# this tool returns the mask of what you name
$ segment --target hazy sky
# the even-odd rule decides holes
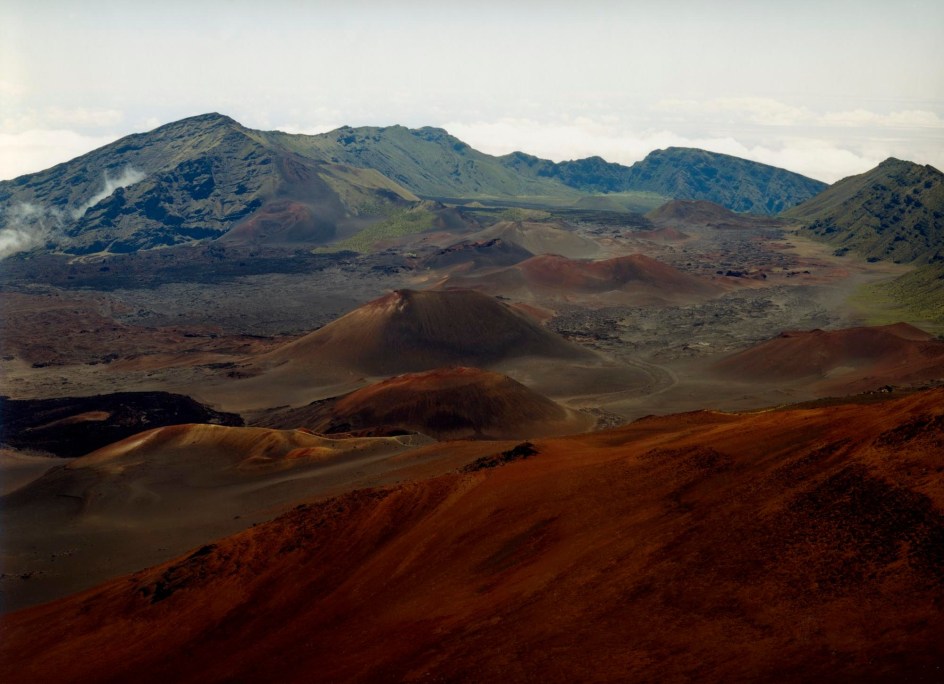
[[[761,2],[673,0],[650,2],[591,0],[504,2],[438,0],[299,2],[288,0],[176,2],[1,0],[0,5],[0,179],[40,170],[120,137],[191,115],[218,110],[253,128],[319,133],[343,125],[439,125],[484,152],[503,153],[518,149],[557,160],[596,155],[630,164],[652,150],[671,145],[694,146],[771,163],[827,181],[867,170],[890,155],[944,168],[944,8],[942,0]]]

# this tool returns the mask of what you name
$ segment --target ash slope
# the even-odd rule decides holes
[[[645,217],[658,226],[675,225],[700,226],[721,229],[744,229],[776,227],[784,223],[773,217],[750,214],[738,214],[716,203],[702,200],[673,200],[647,213]]]
[[[591,360],[594,354],[551,333],[523,314],[489,296],[470,290],[440,291],[416,291],[405,289],[396,291],[362,306],[321,329],[259,358],[256,365],[265,366],[291,365],[295,370],[331,362],[371,375],[387,375],[426,370],[451,365],[488,366],[510,358],[534,356],[566,360]]]
[[[300,430],[280,430],[187,423],[145,431],[56,467],[0,499],[0,524],[3,530],[3,577],[0,583],[0,610],[4,611],[48,601],[92,586],[123,573],[163,562],[191,547],[249,527],[300,501],[346,491],[366,483],[391,482],[409,477],[402,472],[423,458],[403,462],[396,458],[431,440],[416,436],[340,439],[328,439]],[[438,470],[439,454],[424,459],[433,473],[450,471],[448,466]]]
[[[841,391],[847,394],[857,391],[873,390],[885,384],[913,384],[944,380],[944,342],[913,326],[903,323],[884,326],[851,328],[835,330],[790,331],[721,360],[714,365],[715,370],[727,378],[758,382],[803,382],[820,384],[820,391]]]
[[[398,376],[366,387],[339,398],[266,417],[259,425],[284,428],[304,427],[319,433],[329,434],[381,428],[396,428],[415,431],[440,439],[522,439],[581,432],[593,427],[595,419],[563,407],[504,375],[473,368],[455,367]]]
[[[942,547],[944,540],[944,488],[938,455],[944,447],[944,390],[874,404],[734,415],[705,412],[646,419],[620,430],[536,443],[537,454],[499,468],[450,475],[391,489],[361,491],[299,510],[193,553],[79,595],[4,617],[0,657],[7,682],[47,681],[66,671],[77,680],[140,681],[310,680],[312,676],[334,681],[766,681],[926,681],[935,678],[944,642]]]
[[[686,303],[710,298],[723,293],[723,288],[710,280],[688,274],[643,254],[635,254],[598,261],[570,259],[558,255],[547,254],[530,258],[515,265],[485,273],[469,275],[458,274],[447,277],[438,287],[444,288],[470,288],[493,294],[523,298],[535,297],[540,300],[571,299],[582,295],[591,296],[591,300],[631,302],[636,305],[647,304]]]
[[[403,290],[395,291],[358,308],[318,330],[267,353],[246,360],[238,369],[238,381],[222,376],[200,388],[200,397],[239,412],[282,407],[297,407],[352,391],[380,378],[450,366],[471,366],[505,373],[542,394],[558,399],[602,391],[614,391],[642,387],[648,378],[643,372],[627,367],[550,332],[526,314],[490,296],[470,290],[436,291]]]

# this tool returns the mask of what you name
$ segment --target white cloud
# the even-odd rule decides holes
[[[51,106],[38,109],[34,108],[21,111],[14,116],[7,115],[0,122],[0,131],[7,133],[15,133],[38,129],[58,129],[88,131],[114,128],[124,122],[124,113],[117,109],[91,108],[82,107],[68,108]]]
[[[701,101],[693,100],[668,99],[657,102],[653,109],[659,112],[702,116],[710,114],[732,121],[743,121],[766,126],[793,126],[813,120],[814,115],[808,108],[794,106],[772,98],[756,97],[726,97]]]
[[[67,161],[92,150],[114,141],[119,136],[113,135],[86,135],[69,130],[52,130],[32,129],[15,133],[0,132],[0,179],[11,179],[24,174],[40,171],[62,162]]]
[[[752,144],[732,136],[709,136],[687,135],[666,129],[636,132],[622,128],[613,123],[580,118],[569,121],[547,123],[529,119],[506,119],[495,122],[449,122],[444,127],[451,133],[478,149],[493,154],[505,154],[518,150],[559,161],[597,155],[609,161],[631,164],[643,158],[652,150],[675,146],[699,148],[749,159],[783,168],[829,182],[868,170],[889,155],[843,148],[832,142],[814,137],[791,137],[775,139],[765,144]]]
[[[73,218],[80,218],[88,209],[107,197],[119,188],[124,188],[143,180],[147,174],[137,170],[130,166],[126,166],[121,172],[118,177],[112,178],[107,173],[103,174],[103,188],[72,212]]]
[[[935,112],[917,109],[876,112],[860,108],[849,110],[816,112],[807,107],[799,107],[771,98],[749,97],[731,97],[702,100],[682,99],[662,99],[651,108],[656,112],[674,121],[693,120],[735,123],[748,123],[772,127],[795,126],[882,127],[928,129],[944,129],[944,120]]]
[[[19,252],[38,246],[55,233],[62,229],[62,215],[56,210],[29,203],[17,203],[11,206],[0,207],[0,222],[3,226],[0,230],[0,260]]]
[[[870,126],[875,127],[944,129],[944,120],[934,112],[923,110],[905,110],[882,114],[860,109],[846,111],[828,112],[818,119],[822,124],[839,126],[856,127]]]
[[[729,154],[780,167],[829,182],[868,170],[891,155],[919,163],[944,167],[944,120],[938,113],[917,108],[880,112],[859,109],[844,111],[819,111],[764,97],[726,97],[701,100],[681,98],[660,100],[648,108],[648,116],[639,114],[647,108],[627,112],[624,118],[607,111],[578,117],[559,116],[507,117],[497,119],[453,120],[443,125],[448,131],[483,151],[501,155],[517,149],[557,161],[595,155],[628,165],[643,158],[650,151],[670,146],[693,147]]]

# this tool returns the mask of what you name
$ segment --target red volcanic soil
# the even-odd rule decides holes
[[[534,256],[531,252],[516,244],[497,238],[493,238],[488,240],[460,242],[440,250],[434,254],[424,259],[421,266],[434,269],[461,266],[473,269],[513,265]]]
[[[497,223],[473,235],[470,239],[485,241],[497,238],[537,255],[544,254],[558,254],[573,258],[588,258],[600,253],[600,247],[596,242],[578,234],[565,223],[521,221],[507,221]]]
[[[304,244],[324,242],[335,236],[334,224],[330,221],[318,218],[312,208],[305,204],[289,200],[276,200],[266,204],[246,221],[229,231],[225,237],[225,242],[277,244]]]
[[[517,439],[579,432],[592,428],[595,421],[592,417],[569,410],[506,376],[473,368],[456,367],[398,376],[355,391],[334,401],[324,401],[268,417],[259,424],[270,427],[291,428],[301,426],[325,434],[356,431],[384,426],[419,432],[441,439]]]
[[[635,231],[627,235],[630,237],[636,237],[660,243],[670,243],[679,242],[690,239],[691,236],[675,228],[669,226],[657,229],[644,231]]]
[[[572,294],[595,294],[619,291],[645,299],[672,300],[678,297],[709,296],[719,294],[723,288],[710,281],[688,274],[648,256],[637,254],[596,261],[571,259],[562,256],[549,254],[534,257],[513,266],[490,273],[472,276],[453,276],[444,281],[442,287],[471,287],[494,293],[510,294],[526,290],[538,296],[566,296]]]
[[[291,362],[293,368],[331,364],[340,364],[367,374],[384,375],[423,370],[452,365],[486,366],[508,358],[534,356],[568,359],[591,359],[591,353],[553,334],[528,317],[492,297],[473,291],[425,291],[397,290],[357,309],[321,329],[259,358],[262,366]]]
[[[71,291],[67,293],[26,294],[11,292],[0,292],[0,320],[2,327],[0,338],[0,352],[6,356],[14,356],[29,364],[61,365],[80,364],[110,364],[117,359],[136,358],[167,359],[168,355],[175,357],[178,364],[184,356],[189,364],[207,363],[271,350],[273,340],[249,336],[223,335],[219,329],[190,327],[182,328],[163,327],[157,328],[120,323],[114,319],[126,310],[106,297],[87,292]]]
[[[549,287],[559,286],[590,291],[606,291],[637,283],[663,288],[676,292],[697,292],[714,287],[701,279],[684,273],[667,264],[641,254],[636,254],[598,261],[572,260],[553,255],[539,256],[522,263],[520,268],[529,281]]]
[[[645,419],[618,430],[542,441],[483,462],[483,467],[384,490],[365,490],[311,505],[170,562],[62,600],[6,616],[1,620],[0,667],[4,682],[74,681],[135,682],[282,681],[466,681],[471,682],[680,681],[876,682],[937,680],[944,662],[944,476],[944,389],[879,403],[734,415],[706,412]]]
[[[860,391],[886,384],[920,383],[944,379],[944,343],[919,329],[904,323],[890,325],[833,330],[791,331],[726,358],[715,365],[715,369],[728,377],[751,381],[789,381],[805,379],[823,379],[822,389]]]

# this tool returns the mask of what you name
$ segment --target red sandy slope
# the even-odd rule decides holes
[[[271,427],[292,428],[302,426],[317,432],[349,432],[385,426],[417,431],[439,439],[485,438],[494,439],[518,439],[581,432],[593,427],[595,419],[568,409],[502,374],[464,367],[451,367],[421,373],[401,375],[379,382],[346,395],[333,402],[322,402],[269,417],[263,424]]]
[[[474,291],[414,291],[405,289],[396,291],[362,306],[321,329],[261,357],[261,365],[272,365],[291,361],[294,368],[339,364],[365,373],[381,375],[424,370],[453,364],[479,366],[488,365],[504,359],[525,356],[577,359],[593,358],[592,354],[541,327],[537,322],[492,297]]]
[[[770,381],[790,381],[804,379],[829,379],[822,383],[824,389],[864,390],[887,384],[897,384],[925,382],[944,378],[944,343],[917,328],[904,323],[890,325],[833,330],[791,331],[726,358],[716,365],[716,369],[727,376],[745,380]]]
[[[0,660],[4,682],[330,681],[541,682],[607,681],[792,682],[935,681],[944,663],[944,393],[939,389],[884,403],[738,415],[705,412],[646,419],[619,430],[537,442],[537,454],[500,467],[445,476],[384,491],[361,491],[291,513],[179,559],[70,598],[4,617]]]
[[[642,254],[636,254],[597,261],[574,259],[549,254],[534,257],[515,265],[486,274],[450,276],[441,286],[445,288],[458,287],[472,288],[495,294],[513,295],[526,291],[538,296],[565,297],[576,294],[620,292],[646,300],[671,301],[699,296],[710,297],[720,293],[722,288],[711,281],[685,273],[669,265]]]

